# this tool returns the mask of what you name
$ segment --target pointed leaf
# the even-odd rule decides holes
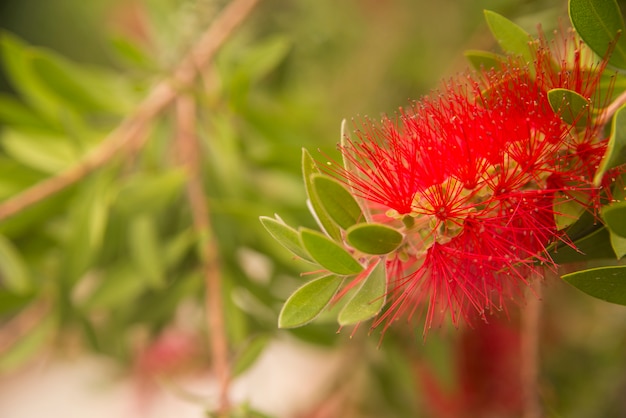
[[[308,261],[312,261],[311,257],[303,247],[300,238],[300,234],[294,229],[279,220],[261,215],[260,219],[261,223],[272,237],[296,256]]]
[[[617,167],[625,163],[626,163],[626,106],[622,106],[615,114],[612,121],[611,133],[605,154],[596,172],[594,179],[594,184],[599,186],[605,173],[612,168]]]
[[[364,220],[364,216],[357,202],[350,192],[338,181],[328,176],[321,174],[313,174],[311,179],[313,187],[313,192],[316,196],[329,217],[341,228],[346,229],[357,223]]]
[[[616,256],[618,260],[622,258],[626,255],[626,238],[618,235],[610,231],[610,239],[611,245]]]
[[[477,70],[487,70],[500,68],[501,65],[504,58],[503,56],[491,52],[478,50],[467,50],[464,54],[470,63],[473,68]]]
[[[626,69],[626,34],[624,22],[619,6],[615,0],[569,0],[569,13],[572,24],[578,34],[593,51],[600,56],[604,56],[609,48],[609,44],[614,41],[621,31],[621,35],[612,54],[609,59],[609,63],[621,69]]]
[[[603,267],[586,270],[565,275],[561,278],[585,293],[605,301],[622,305],[626,305],[626,266],[612,266],[610,267]]]
[[[300,233],[304,247],[315,261],[331,272],[340,275],[345,275],[358,274],[364,269],[344,248],[323,234],[313,230],[306,229],[302,229]]]
[[[368,223],[370,224],[362,223],[354,226],[348,229],[346,238],[348,243],[357,250],[367,254],[382,255],[390,253],[399,247],[403,240],[403,235],[393,228],[380,224]]]
[[[145,215],[141,215],[132,221],[130,226],[128,239],[130,247],[130,257],[138,271],[151,288],[162,288],[165,284],[165,270],[163,264],[162,252],[157,231],[155,221],[152,217]]]
[[[0,235],[0,281],[3,285],[14,293],[22,295],[30,291],[32,287],[31,275],[29,271],[28,267],[17,248],[4,236]]]
[[[366,277],[351,299],[347,303],[339,314],[337,319],[341,326],[355,324],[370,319],[379,313],[385,304],[386,282],[386,276],[384,263],[381,259],[368,276]]]
[[[314,191],[313,181],[312,178],[314,174],[319,174],[320,171],[310,154],[306,149],[302,149],[302,168],[305,187],[310,206],[312,213],[319,225],[321,229],[325,231],[329,236],[338,241],[341,241],[341,232],[337,226],[325,212],[321,203]]]
[[[604,206],[601,211],[603,220],[609,229],[613,232],[622,237],[626,237],[626,201],[622,201],[606,206]]]
[[[552,259],[558,264],[604,259],[615,259],[615,254],[611,245],[609,233],[607,229],[602,227],[575,241],[574,244],[576,249],[564,244],[560,245],[555,249],[551,249],[549,253]]]
[[[529,44],[531,39],[528,33],[519,26],[503,16],[491,11],[486,10],[484,13],[488,25],[494,37],[504,52],[511,55],[520,56],[528,62],[532,62],[533,58]]]
[[[312,321],[324,310],[338,290],[342,282],[342,278],[332,275],[319,278],[307,283],[295,291],[287,300],[283,306],[279,316],[278,325],[281,328],[290,328],[302,326]]]
[[[260,356],[271,341],[270,335],[258,335],[248,341],[244,348],[239,352],[233,362],[232,373],[233,377],[239,376],[253,365]]]
[[[558,114],[562,120],[571,125],[582,126],[588,121],[590,104],[588,100],[576,92],[571,90],[560,88],[549,90],[548,93],[548,97],[550,105],[554,112]]]

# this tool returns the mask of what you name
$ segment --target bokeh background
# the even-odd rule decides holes
[[[301,148],[333,157],[342,121],[391,114],[469,67],[462,53],[468,49],[497,49],[482,16],[484,8],[499,12],[533,33],[540,22],[547,32],[567,22],[567,6],[564,0],[348,0],[342,1],[262,0],[202,74],[192,93],[198,106],[197,134],[201,148],[202,180],[221,272],[229,348],[235,375],[233,394],[239,416],[256,416],[248,408],[276,417],[431,417],[434,413],[419,364],[429,364],[445,394],[455,393],[455,329],[433,330],[423,342],[421,329],[400,324],[381,341],[378,333],[342,331],[328,317],[294,331],[278,330],[275,322],[282,302],[301,282],[303,267],[265,233],[257,217],[278,213],[292,225],[314,225],[306,209],[300,170]],[[199,239],[184,190],[188,179],[178,159],[173,113],[166,110],[152,125],[147,142],[131,152],[121,152],[101,168],[60,193],[0,222],[0,417],[25,418],[44,416],[201,416],[212,406],[215,389],[204,309],[205,286],[197,247]],[[0,199],[5,200],[77,163],[129,114],[158,80],[163,80],[227,2],[214,0],[3,0],[0,4],[0,26],[3,30],[0,111]],[[626,309],[592,300],[553,278],[546,284],[542,322],[540,394],[550,417],[617,417],[626,415]]]

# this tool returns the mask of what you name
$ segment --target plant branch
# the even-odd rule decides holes
[[[219,396],[218,413],[225,414],[229,408],[228,392],[230,377],[228,346],[222,299],[222,282],[218,250],[213,234],[210,219],[210,212],[205,197],[200,166],[200,149],[195,131],[196,123],[196,107],[193,98],[187,95],[181,95],[176,102],[177,140],[181,159],[188,172],[187,189],[187,197],[190,206],[195,231],[198,236],[198,250],[200,254],[205,282],[205,304],[213,367],[218,380]]]
[[[197,43],[181,61],[170,77],[156,84],[137,109],[103,140],[99,146],[89,153],[77,164],[58,174],[32,186],[0,203],[0,221],[14,215],[76,183],[95,170],[101,167],[130,146],[138,149],[145,143],[150,122],[175,100],[180,90],[190,87],[201,69],[209,63],[222,44],[226,41],[237,26],[241,24],[259,0],[233,0],[222,12],[202,35]]]
[[[540,329],[542,283],[538,279],[530,283],[532,287],[527,298],[527,304],[522,311],[521,326],[521,355],[520,364],[522,391],[524,406],[523,411],[523,418],[538,418],[542,417],[542,408],[540,403],[538,386],[539,382],[539,370],[540,358],[539,351]]]

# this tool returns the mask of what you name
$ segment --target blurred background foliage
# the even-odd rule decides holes
[[[348,0],[344,1],[264,0],[227,42],[199,79],[192,93],[198,104],[197,134],[201,143],[202,179],[220,260],[229,345],[238,373],[250,365],[268,341],[289,334],[313,344],[356,351],[352,372],[337,377],[339,383],[358,377],[362,393],[352,394],[352,416],[422,416],[419,383],[412,374],[416,356],[433,365],[442,380],[450,379],[453,352],[444,349],[454,338],[454,333],[433,331],[423,344],[420,330],[390,330],[378,351],[378,333],[368,337],[362,329],[350,340],[350,329],[337,336],[335,323],[320,322],[294,331],[276,330],[276,316],[284,299],[298,286],[301,267],[262,229],[257,217],[279,212],[289,224],[310,225],[300,171],[301,147],[333,155],[342,118],[388,115],[437,86],[440,80],[468,68],[462,54],[465,49],[495,49],[483,19],[482,9],[491,9],[512,19],[533,33],[538,22],[548,31],[567,19],[565,0],[509,0]],[[46,350],[104,354],[131,368],[140,354],[171,329],[194,340],[193,368],[209,366],[204,308],[204,280],[197,248],[199,241],[185,193],[188,174],[179,158],[172,112],[166,111],[153,122],[147,142],[115,155],[104,166],[64,190],[0,222],[0,374],[12,371]],[[5,200],[79,162],[99,145],[160,79],[165,78],[226,2],[215,0],[4,0],[0,4],[2,78],[0,101],[0,199]],[[626,386],[625,314],[621,309],[592,301],[554,279],[545,295],[542,395],[553,417],[624,416],[626,408],[620,395]]]

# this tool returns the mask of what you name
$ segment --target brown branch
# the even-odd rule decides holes
[[[520,364],[522,391],[524,405],[523,412],[523,418],[541,418],[543,415],[539,395],[539,377],[540,357],[539,353],[540,335],[540,325],[542,301],[541,299],[543,283],[535,277],[530,284],[531,288],[528,293],[527,304],[522,311],[521,326],[521,355]]]
[[[229,408],[228,392],[230,377],[228,346],[222,299],[222,282],[218,249],[212,233],[209,208],[206,202],[200,167],[200,149],[195,132],[196,122],[196,109],[194,100],[188,95],[178,97],[176,104],[177,142],[180,152],[180,157],[188,172],[187,191],[187,196],[191,210],[194,227],[199,239],[199,249],[205,281],[205,303],[213,367],[218,380],[219,395],[218,414],[226,414]]]
[[[0,204],[0,221],[14,215],[76,183],[95,170],[103,166],[127,147],[133,145],[138,148],[145,143],[148,126],[153,118],[174,101],[181,89],[188,88],[193,82],[201,69],[208,64],[221,45],[226,41],[236,27],[241,24],[259,0],[233,0],[219,15],[173,72],[171,77],[158,83],[133,113],[105,138],[99,146],[85,156],[80,162],[55,176],[34,185]]]

